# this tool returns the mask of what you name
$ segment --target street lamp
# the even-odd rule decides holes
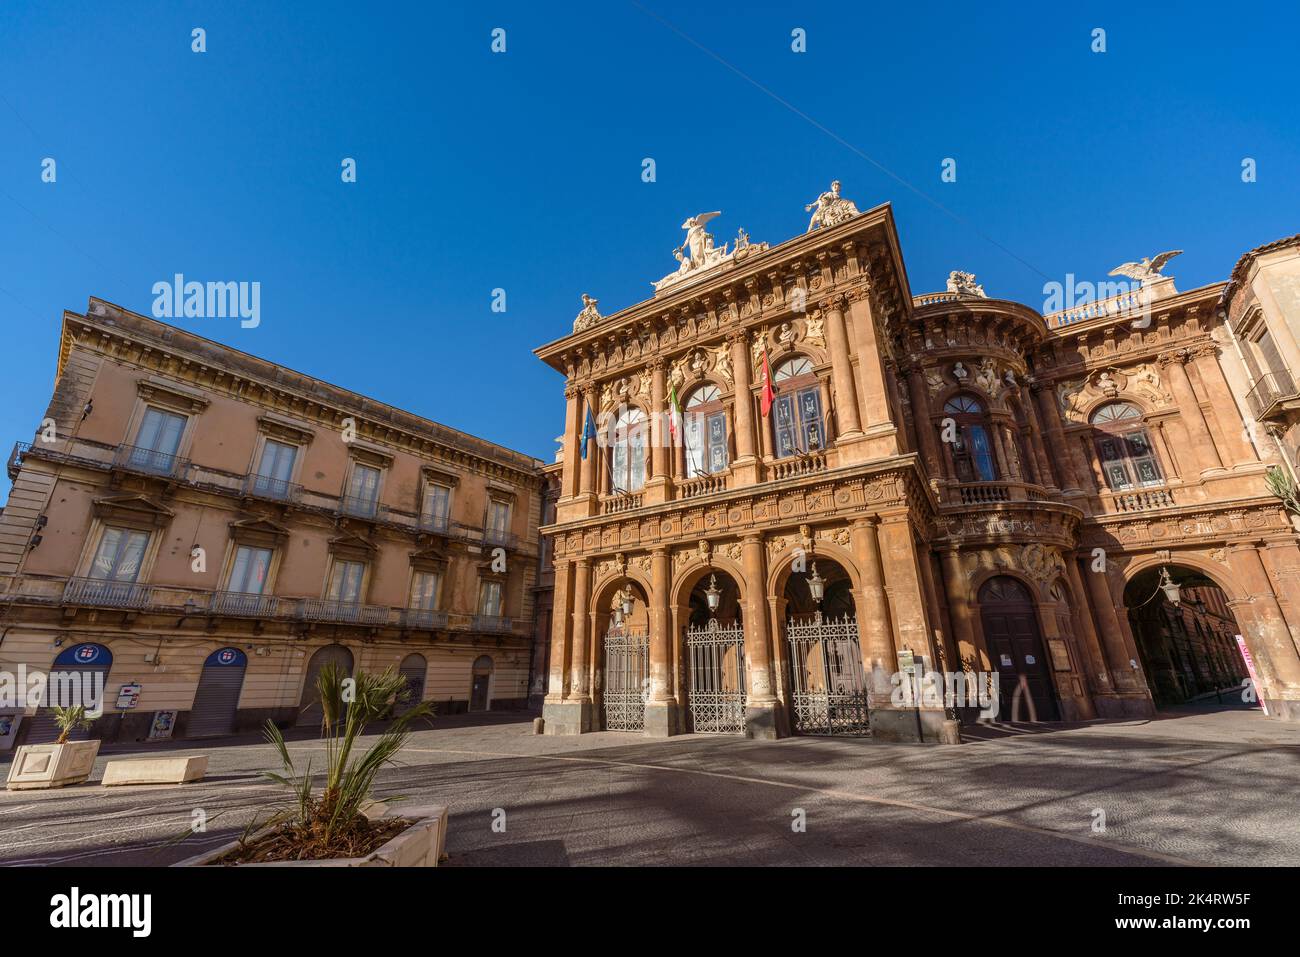
[[[810,594],[812,598],[817,605],[816,616],[818,622],[820,623],[822,616],[821,604],[824,597],[825,585],[825,579],[819,575],[814,561],[812,568],[812,574],[808,578],[807,582]]]
[[[716,583],[716,574],[711,574],[709,587],[706,590],[706,597],[709,611],[711,615],[716,614],[720,604],[721,592]]]
[[[633,610],[633,596],[629,588],[625,587],[622,592],[621,606],[621,610],[624,617],[630,617]]]
[[[1176,606],[1179,604],[1181,596],[1181,590],[1179,585],[1171,579],[1167,566],[1161,566],[1160,579],[1158,585],[1159,589],[1163,591],[1166,599],[1172,604]]]

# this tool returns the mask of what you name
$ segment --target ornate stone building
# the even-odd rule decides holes
[[[327,660],[366,670],[400,669],[415,699],[433,700],[439,713],[524,705],[527,698],[538,556],[542,462],[100,301],[92,299],[86,314],[65,313],[55,387],[44,424],[30,443],[19,443],[8,463],[13,489],[0,520],[0,671],[81,671],[101,674],[106,686],[105,713],[91,733],[109,739],[209,735],[256,728],[263,720],[315,723],[314,676]],[[40,742],[54,733],[49,713],[27,710],[18,741]]]
[[[835,189],[819,198],[808,233],[770,248],[745,236],[719,249],[703,227],[716,213],[688,219],[677,271],[656,283],[654,297],[605,317],[589,295],[571,333],[536,350],[540,358],[565,376],[567,404],[556,520],[542,530],[554,543],[554,609],[545,713],[551,734],[617,728],[661,735],[703,729],[772,737],[794,731],[867,733],[898,739],[950,739],[954,720],[971,717],[974,698],[903,695],[918,673],[939,672],[955,690],[995,692],[1003,718],[1073,719],[1150,715],[1154,672],[1173,674],[1172,650],[1215,656],[1160,692],[1161,704],[1240,685],[1247,669],[1241,654],[1225,655],[1225,633],[1244,635],[1270,714],[1300,718],[1300,607],[1290,597],[1300,570],[1296,532],[1264,481],[1268,465],[1292,465],[1250,420],[1251,382],[1225,322],[1251,293],[1239,279],[1180,293],[1160,270],[1176,252],[1119,268],[1136,282],[1095,302],[1045,315],[1029,305],[987,297],[971,275],[954,271],[947,292],[913,295],[888,204],[861,213]],[[1213,637],[1176,644],[1154,639],[1153,602],[1173,608],[1179,586],[1188,597],[1213,593]],[[1300,324],[1292,295],[1287,321]]]

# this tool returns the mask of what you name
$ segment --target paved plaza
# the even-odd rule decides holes
[[[955,747],[889,744],[869,740],[796,737],[769,742],[694,734],[659,741],[614,731],[567,738],[532,735],[531,715],[513,714],[442,717],[412,735],[401,765],[380,774],[380,797],[451,806],[450,866],[565,865],[1265,865],[1300,865],[1300,827],[1293,802],[1300,787],[1300,727],[1268,720],[1254,710],[1188,710],[1150,720],[983,731],[980,739]],[[105,760],[159,749],[118,746],[99,758],[91,785],[57,791],[0,794],[0,865],[167,865],[231,838],[256,814],[265,815],[282,794],[259,774],[275,765],[272,750],[253,736],[196,746],[176,743],[168,751],[210,755],[208,780],[188,786],[100,788]],[[294,756],[320,763],[320,744],[306,737],[290,742]],[[198,808],[208,820],[205,833],[189,833]]]

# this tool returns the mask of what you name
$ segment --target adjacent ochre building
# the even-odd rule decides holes
[[[105,713],[91,733],[109,739],[205,736],[255,728],[263,721],[315,723],[321,715],[310,707],[315,673],[331,659],[352,670],[400,669],[414,699],[434,701],[439,713],[526,705],[537,590],[542,462],[92,298],[86,315],[65,313],[55,386],[44,425],[30,443],[19,443],[8,464],[14,487],[0,520],[0,670],[99,672],[105,681]],[[55,733],[48,711],[28,711],[17,741],[47,741]]]
[[[687,219],[678,270],[656,283],[653,297],[605,317],[588,296],[571,332],[536,352],[565,378],[567,403],[556,519],[541,530],[554,544],[554,590],[545,714],[549,733],[618,729],[664,735],[694,730],[773,736],[799,731],[942,740],[996,688],[1001,718],[1076,719],[1150,715],[1156,707],[1214,694],[1241,696],[1248,666],[1235,636],[1242,635],[1271,715],[1300,719],[1300,551],[1291,518],[1265,485],[1266,470],[1294,466],[1300,398],[1288,371],[1300,360],[1300,264],[1294,239],[1260,248],[1239,263],[1230,281],[1180,293],[1161,271],[1176,252],[1120,267],[1132,281],[1081,304],[1067,291],[1055,313],[987,296],[970,274],[953,272],[946,292],[918,295],[911,289],[889,205],[859,212],[835,187],[819,199],[808,233],[774,247],[738,238],[719,247],[704,226],[715,214]],[[925,671],[968,697],[908,697],[900,691]]]

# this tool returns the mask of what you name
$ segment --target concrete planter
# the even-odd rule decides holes
[[[96,739],[56,744],[24,745],[19,748],[13,760],[7,780],[7,789],[12,790],[47,789],[82,783],[89,777],[102,742]]]
[[[376,850],[363,857],[231,865],[247,867],[435,867],[444,854],[448,814],[448,809],[443,806],[424,806],[398,808],[376,803],[364,813],[372,820],[396,817],[415,819],[415,823]],[[210,865],[223,855],[238,847],[239,841],[231,842],[171,866],[182,867]]]

